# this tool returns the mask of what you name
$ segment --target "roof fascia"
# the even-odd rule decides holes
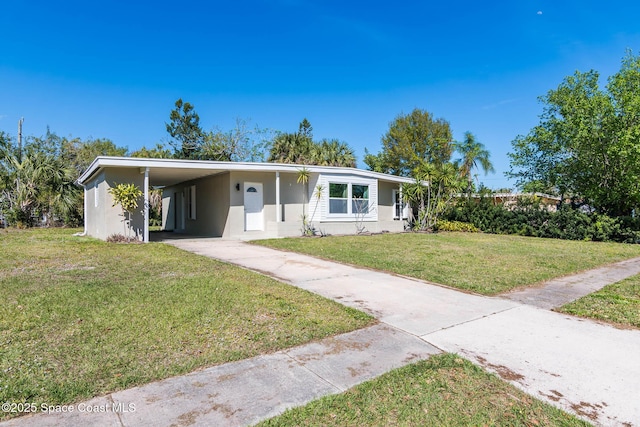
[[[100,168],[111,167],[142,168],[159,168],[198,169],[202,170],[211,169],[218,169],[230,171],[280,172],[287,173],[297,173],[304,167],[312,173],[347,173],[374,178],[386,181],[401,183],[411,183],[415,181],[411,178],[398,176],[354,168],[274,163],[236,162],[205,161],[197,160],[160,159],[104,156],[98,156],[78,179],[78,184],[85,184]]]

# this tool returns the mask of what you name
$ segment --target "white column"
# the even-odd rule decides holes
[[[146,167],[144,173],[144,217],[143,236],[143,240],[145,243],[149,242],[149,207],[150,209],[149,202],[149,169],[150,168]]]
[[[84,194],[84,202],[83,200],[84,207],[83,205],[84,211],[84,235],[87,235],[88,231],[87,221],[88,211],[88,200],[87,202],[88,195],[87,186],[83,184]]]
[[[399,220],[402,221],[404,216],[404,204],[403,200],[402,183],[400,183],[399,186]]]
[[[280,197],[280,174],[277,170],[276,175],[276,221],[278,222],[282,222],[281,214]]]

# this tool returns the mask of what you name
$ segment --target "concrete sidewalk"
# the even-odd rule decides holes
[[[90,402],[97,408],[107,408],[104,412],[79,412],[79,407],[71,414],[38,414],[4,422],[1,426],[90,425],[137,426],[202,425],[247,425],[280,413],[287,408],[303,404],[324,395],[339,392],[392,369],[441,351],[456,352],[494,372],[529,393],[599,425],[640,425],[640,366],[636,361],[640,348],[640,330],[624,330],[564,315],[503,298],[491,298],[467,294],[420,281],[321,260],[307,256],[283,252],[239,242],[216,239],[172,241],[176,247],[230,262],[279,278],[284,281],[370,313],[382,321],[379,325],[285,351],[215,367],[97,398]],[[136,411],[124,411],[131,403]]]
[[[504,294],[503,298],[546,309],[553,309],[578,299],[584,296],[597,291],[606,285],[617,282],[634,275],[640,274],[640,258],[633,258],[576,274],[558,278],[540,284],[540,286],[528,287]]]

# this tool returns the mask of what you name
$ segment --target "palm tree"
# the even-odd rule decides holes
[[[312,128],[308,120],[305,119],[300,123],[298,132],[294,133],[279,133],[273,141],[267,162],[284,163],[306,165],[337,166],[348,167],[355,167],[356,164],[354,150],[347,144],[336,139],[324,139],[319,142],[313,141]]]
[[[355,156],[352,148],[345,143],[334,139],[328,140],[324,139],[319,143],[314,144],[313,155],[313,164],[324,166],[356,167]]]
[[[52,153],[37,147],[27,145],[21,152],[0,134],[0,199],[5,215],[13,225],[31,226],[36,218],[46,218],[49,222],[55,217],[66,220],[74,215],[82,201],[82,192],[74,183],[76,175],[74,168],[64,165],[61,158]]]
[[[275,138],[269,153],[268,162],[295,164],[312,164],[312,141],[300,133],[282,133]]]
[[[474,135],[470,132],[466,132],[462,142],[456,142],[454,145],[457,152],[462,155],[461,159],[455,160],[460,172],[460,176],[466,179],[467,183],[467,187],[466,191],[470,195],[472,187],[472,170],[480,168],[485,172],[485,176],[489,172],[494,172],[494,168],[489,159],[490,154],[483,144],[477,141]]]

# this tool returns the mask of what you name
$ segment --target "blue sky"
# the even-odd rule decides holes
[[[250,120],[252,125],[284,131],[294,131],[304,116],[313,124],[315,138],[338,138],[355,148],[360,167],[365,147],[375,154],[381,148],[380,139],[396,116],[419,107],[449,121],[457,140],[470,130],[490,150],[497,173],[479,177],[490,188],[513,186],[502,174],[509,168],[507,153],[515,136],[527,133],[537,122],[543,107],[536,98],[557,86],[566,75],[596,68],[604,78],[618,70],[626,49],[640,53],[640,1],[521,0],[482,2],[434,2],[407,0],[401,2],[292,0],[219,2],[119,1],[71,1],[11,0],[0,5],[0,129],[16,136],[18,119],[24,116],[24,135],[44,135],[47,126],[60,136],[107,138],[131,150],[168,140],[165,125],[176,98],[193,103],[206,131],[213,128],[232,129],[237,118]]]

